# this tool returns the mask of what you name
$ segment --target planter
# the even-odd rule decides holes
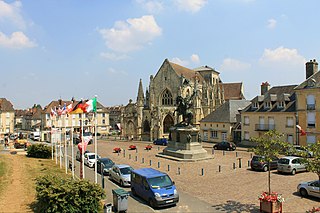
[[[280,202],[274,202],[262,200],[260,202],[260,212],[273,213],[282,213],[282,203]]]
[[[149,145],[144,148],[147,150],[151,150],[153,148],[151,147],[153,146]]]
[[[115,153],[120,153],[121,152],[121,148],[117,147],[113,149]]]

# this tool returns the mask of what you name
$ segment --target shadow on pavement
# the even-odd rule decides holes
[[[260,212],[260,211],[259,207],[255,204],[245,204],[235,201],[230,200],[226,202],[228,203],[217,205],[211,206],[216,209],[215,210],[223,212],[231,212],[235,213],[248,212],[255,213]]]

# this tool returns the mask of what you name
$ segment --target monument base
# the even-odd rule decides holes
[[[172,127],[170,130],[171,137],[169,139],[167,147],[163,151],[163,152],[156,155],[157,156],[179,161],[195,161],[211,159],[214,157],[208,154],[207,151],[203,148],[200,141],[199,130],[190,126],[186,127]]]

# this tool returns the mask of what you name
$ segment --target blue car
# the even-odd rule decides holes
[[[155,140],[154,140],[153,144],[158,145],[162,145],[166,146],[168,142],[167,139],[168,138],[159,138]]]

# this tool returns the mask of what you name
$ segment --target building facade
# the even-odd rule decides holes
[[[12,103],[5,98],[0,98],[0,134],[2,135],[6,133],[13,133],[14,131],[14,126],[15,114],[14,109]]]
[[[242,132],[240,130],[238,127],[241,127],[240,122],[240,113],[239,111],[247,107],[251,102],[247,100],[228,100],[222,105],[214,111],[200,121],[200,132],[202,141],[208,142],[212,142],[231,141],[236,143],[241,141],[241,135],[237,134]]]
[[[196,69],[190,69],[171,62],[166,58],[155,76],[151,75],[149,85],[144,94],[142,83],[140,79],[136,102],[130,101],[123,109],[121,117],[122,135],[124,137],[139,140],[153,140],[157,138],[168,137],[170,127],[180,122],[182,118],[175,111],[177,105],[176,100],[178,96],[185,98],[190,100],[192,106],[190,109],[193,115],[193,125],[199,128],[201,119],[212,112],[218,107],[224,103],[226,99],[232,98],[235,99],[244,99],[242,83],[226,84],[222,83],[218,72],[207,66],[203,66]],[[229,92],[226,98],[225,91]]]

